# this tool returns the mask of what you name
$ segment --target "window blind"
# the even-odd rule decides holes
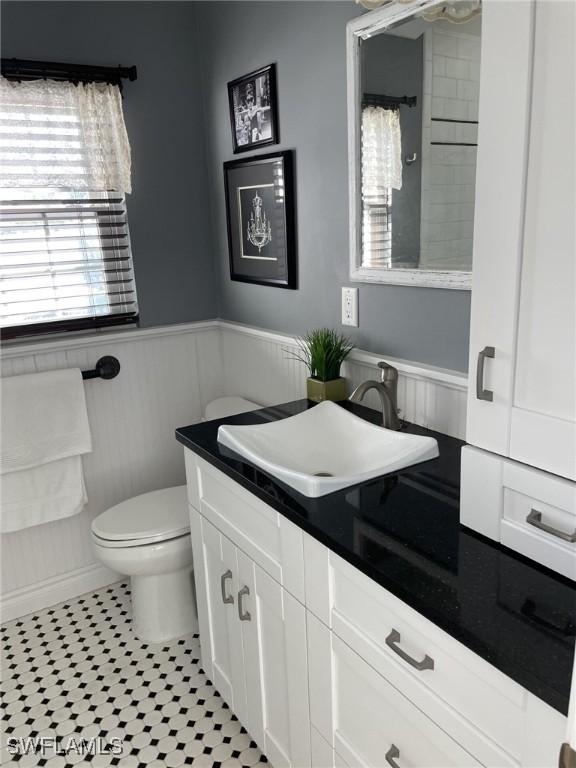
[[[362,199],[362,266],[376,268],[392,268],[392,212],[391,207],[392,189],[381,189],[378,195],[363,194]]]
[[[123,118],[120,92],[117,86],[104,83],[77,84],[47,80],[15,82],[0,78],[0,298],[0,324],[3,338],[63,330],[89,328],[134,321],[138,312],[124,193],[130,191],[130,149]]]
[[[77,329],[136,321],[138,310],[124,195],[112,192],[94,192],[63,189],[13,189],[0,189],[0,322],[3,338],[62,329]]]
[[[362,180],[362,266],[372,268],[392,268],[392,188],[400,189],[402,184],[401,135],[399,110],[380,107],[368,106],[362,108],[362,132],[361,136]]]

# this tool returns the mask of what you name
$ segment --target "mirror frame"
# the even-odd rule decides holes
[[[386,5],[352,20],[347,24],[347,82],[348,116],[349,184],[350,267],[350,279],[357,282],[380,283],[462,290],[471,290],[472,272],[460,271],[413,269],[387,269],[372,267],[362,267],[361,262],[361,198],[360,107],[361,75],[360,42],[402,21],[408,20],[421,11],[442,4],[445,0],[391,0]]]

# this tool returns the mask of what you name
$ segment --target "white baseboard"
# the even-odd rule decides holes
[[[113,571],[99,564],[93,564],[86,567],[50,578],[42,582],[29,585],[3,595],[0,604],[0,615],[2,623],[10,621],[79,596],[83,594],[119,581],[122,577]]]

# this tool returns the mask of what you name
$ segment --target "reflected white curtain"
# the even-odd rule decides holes
[[[392,189],[400,189],[402,184],[401,136],[399,111],[370,106],[362,109],[362,266],[372,268],[392,268]]]
[[[380,107],[369,106],[362,109],[362,191],[364,196],[377,197],[382,190],[391,188],[400,190],[402,186],[402,168],[400,114],[398,109],[393,110]]]
[[[118,86],[101,83],[78,84],[49,80],[16,82],[0,77],[0,187],[55,187],[68,189],[131,192],[131,162],[130,147],[123,116],[121,95]]]

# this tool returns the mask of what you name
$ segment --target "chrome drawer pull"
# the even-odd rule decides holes
[[[238,614],[241,621],[251,621],[251,615],[248,611],[244,611],[242,605],[242,600],[244,595],[249,595],[250,591],[248,586],[244,586],[238,593]]]
[[[400,648],[398,644],[402,638],[400,634],[397,630],[393,629],[392,630],[384,642],[398,655],[411,666],[420,671],[429,669],[434,670],[434,661],[430,656],[426,655],[421,661],[417,661]]]
[[[542,513],[534,509],[533,508],[526,518],[527,523],[554,536],[570,543],[576,543],[576,530],[572,533],[567,533],[547,524],[542,521]]]
[[[393,744],[392,744],[385,756],[386,762],[393,768],[400,768],[399,764],[394,760],[400,757],[400,752],[398,748]]]
[[[491,346],[486,346],[478,355],[476,382],[476,395],[477,399],[492,402],[493,400],[493,392],[490,390],[484,389],[484,366],[486,358],[495,358],[495,348]]]
[[[226,581],[232,578],[232,574],[231,570],[227,570],[221,577],[221,592],[223,603],[227,604],[234,603],[234,599],[232,595],[226,595]]]

